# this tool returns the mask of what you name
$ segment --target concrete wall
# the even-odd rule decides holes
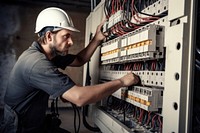
[[[2,107],[3,103],[3,99],[5,92],[6,87],[9,74],[12,68],[20,54],[31,45],[32,42],[37,39],[37,35],[35,34],[34,33],[35,25],[35,21],[37,16],[40,11],[46,7],[48,6],[44,5],[34,5],[26,4],[28,5],[10,4],[0,4],[0,60],[0,81],[1,79],[0,86],[0,107]],[[73,38],[74,44],[70,52],[75,54],[79,52],[80,50],[84,48],[85,26],[85,22],[87,15],[88,17],[88,12],[79,12],[71,10],[67,10],[63,4],[61,8],[62,8],[72,17],[75,27],[76,27],[82,32],[80,33],[76,33]],[[82,67],[76,68],[71,68],[69,67],[63,72],[68,74],[76,83],[82,85],[82,81],[83,69]]]

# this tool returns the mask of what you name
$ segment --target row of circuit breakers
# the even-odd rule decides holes
[[[143,59],[150,59],[163,58],[163,43],[164,45],[163,27],[156,25],[149,25],[147,26],[132,32],[127,35],[111,40],[103,44],[103,46],[101,49],[101,54],[102,54],[101,58],[102,64],[116,63],[136,60]]]
[[[168,0],[155,0],[155,1],[142,9],[141,12],[144,14],[140,14],[140,18],[136,14],[129,19],[132,23],[137,24],[144,23],[135,29],[125,34],[109,35],[111,36],[107,41],[103,42],[101,49],[101,54],[100,61],[101,59],[100,72],[100,82],[104,82],[120,78],[126,74],[131,71],[139,76],[141,80],[141,85],[120,88],[119,90],[112,94],[112,98],[113,97],[132,105],[147,112],[154,112],[158,117],[158,118],[162,117],[162,110],[163,94],[165,81],[164,76],[165,78],[165,51],[166,51],[164,43],[166,23],[167,19],[168,4]],[[108,21],[104,24],[103,28],[105,32],[111,29],[122,22],[127,14],[124,10],[119,10],[110,15]],[[157,19],[153,21],[149,21],[144,25],[146,19],[140,19],[143,18],[150,17],[145,14],[157,16]],[[133,17],[138,17],[141,21],[136,21]],[[164,12],[166,14],[161,16]],[[163,129],[159,129],[158,133],[160,131]],[[114,33],[118,31],[116,29]]]
[[[141,81],[144,86],[133,86],[130,88],[125,87],[120,89],[114,93],[112,95],[120,99],[123,99],[132,104],[145,110],[150,111],[158,111],[158,109],[162,107],[163,88],[164,86],[164,72],[160,71],[135,71],[133,73],[138,74],[141,79]],[[123,76],[129,72],[131,71],[115,71],[105,70],[101,70],[101,79],[106,80],[112,80],[117,79]],[[152,86],[150,87],[145,87],[147,86]]]

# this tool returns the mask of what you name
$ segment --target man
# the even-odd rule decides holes
[[[81,66],[88,61],[105,36],[101,31],[103,23],[98,26],[94,37],[86,48],[81,51],[76,55],[67,54],[69,49],[73,44],[72,37],[73,32],[79,32],[74,26],[70,17],[60,8],[51,7],[43,10],[38,16],[36,22],[36,29],[35,33],[39,34],[39,39],[32,44],[27,50],[22,53],[11,72],[5,97],[5,102],[4,121],[2,125],[3,129],[0,130],[0,132],[4,132],[8,133],[12,132],[32,132],[37,133],[44,132],[43,129],[45,114],[48,102],[49,96],[55,98],[60,96],[64,99],[80,106],[91,103],[96,102],[118,90],[121,87],[128,86],[138,83],[138,77],[131,73],[119,79],[105,83],[91,86],[78,86],[66,75],[60,72],[57,68],[65,69],[66,66],[70,66],[74,67]]]

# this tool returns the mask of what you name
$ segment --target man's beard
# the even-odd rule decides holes
[[[63,56],[67,55],[67,53],[65,52],[61,52],[56,49],[55,44],[54,42],[52,45],[50,45],[51,52],[53,57],[58,56],[58,55]]]

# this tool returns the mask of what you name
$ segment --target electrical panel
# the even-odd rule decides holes
[[[190,131],[190,118],[191,120],[189,100],[192,96],[191,86],[192,87],[191,77],[192,73],[193,47],[191,39],[194,34],[190,29],[194,27],[194,20],[190,18],[194,13],[195,1],[183,1],[179,0],[175,2],[171,0],[153,0],[149,1],[133,0],[102,0],[88,18],[86,27],[90,27],[92,22],[92,26],[96,26],[102,21],[95,21],[95,18],[99,15],[99,11],[102,11],[101,18],[106,16],[107,20],[104,24],[102,31],[108,33],[106,39],[101,45],[96,55],[91,58],[100,61],[92,68],[92,63],[90,63],[90,73],[95,72],[97,74],[91,77],[97,80],[91,84],[97,84],[106,82],[120,78],[130,72],[134,73],[140,77],[141,83],[134,86],[124,87],[121,88],[108,97],[96,104],[92,111],[95,125],[100,128],[103,133],[128,133],[133,132],[162,133],[160,132],[169,133],[181,133]],[[192,6],[187,10],[183,7],[188,4]],[[177,2],[180,6],[174,6]],[[87,34],[85,39],[88,40]],[[98,15],[94,14],[98,11]],[[92,30],[95,31],[96,27]]]

